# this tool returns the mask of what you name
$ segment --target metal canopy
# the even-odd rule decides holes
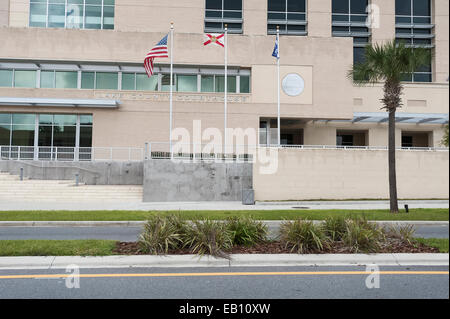
[[[67,99],[45,98],[30,98],[4,97],[0,97],[0,105],[5,106],[30,106],[53,107],[79,107],[102,108],[117,108],[121,101],[115,100],[91,99]]]
[[[396,122],[415,124],[449,124],[449,114],[429,113],[410,113],[396,112]],[[384,123],[388,121],[388,112],[356,112],[352,121],[354,123],[358,122],[363,123]]]

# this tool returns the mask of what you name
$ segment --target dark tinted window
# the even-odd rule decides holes
[[[269,0],[268,3],[268,11],[280,11],[285,12],[286,10],[286,0]]]
[[[242,0],[224,0],[224,10],[242,10]]]
[[[222,9],[222,0],[206,0],[206,9]]]
[[[288,0],[288,11],[291,12],[305,12],[306,8],[305,0]]]
[[[332,3],[332,7],[333,13],[349,13],[349,4],[348,0],[333,0]]]
[[[396,15],[411,15],[411,0],[396,0]]]
[[[413,3],[413,15],[418,16],[430,16],[431,14],[431,7],[430,0],[414,0]]]
[[[351,13],[354,14],[364,14],[367,12],[368,0],[351,0]]]

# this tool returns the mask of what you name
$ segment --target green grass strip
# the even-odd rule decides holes
[[[116,244],[116,241],[110,240],[0,240],[0,256],[102,256],[113,255],[113,250]]]
[[[0,211],[0,221],[139,221],[146,220],[150,215],[159,214],[169,214],[178,213],[189,219],[206,217],[219,220],[222,220],[232,216],[251,216],[256,219],[261,220],[277,220],[303,218],[313,220],[322,220],[328,217],[337,215],[352,216],[363,216],[370,220],[385,220],[438,221],[449,221],[449,209],[411,209],[409,213],[402,212],[398,214],[392,214],[387,210],[296,210],[265,210],[219,211],[169,211],[165,212],[147,211]]]
[[[417,241],[425,245],[438,248],[439,249],[441,253],[449,253],[449,239],[447,238],[416,238]]]

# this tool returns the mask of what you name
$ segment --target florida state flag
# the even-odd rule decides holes
[[[223,47],[225,47],[224,40],[225,34],[205,34],[205,39],[204,46],[211,44],[217,45]]]

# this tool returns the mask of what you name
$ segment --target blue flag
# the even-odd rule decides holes
[[[278,39],[277,37],[275,44],[274,50],[272,56],[278,59],[280,58],[279,54],[278,43]]]

